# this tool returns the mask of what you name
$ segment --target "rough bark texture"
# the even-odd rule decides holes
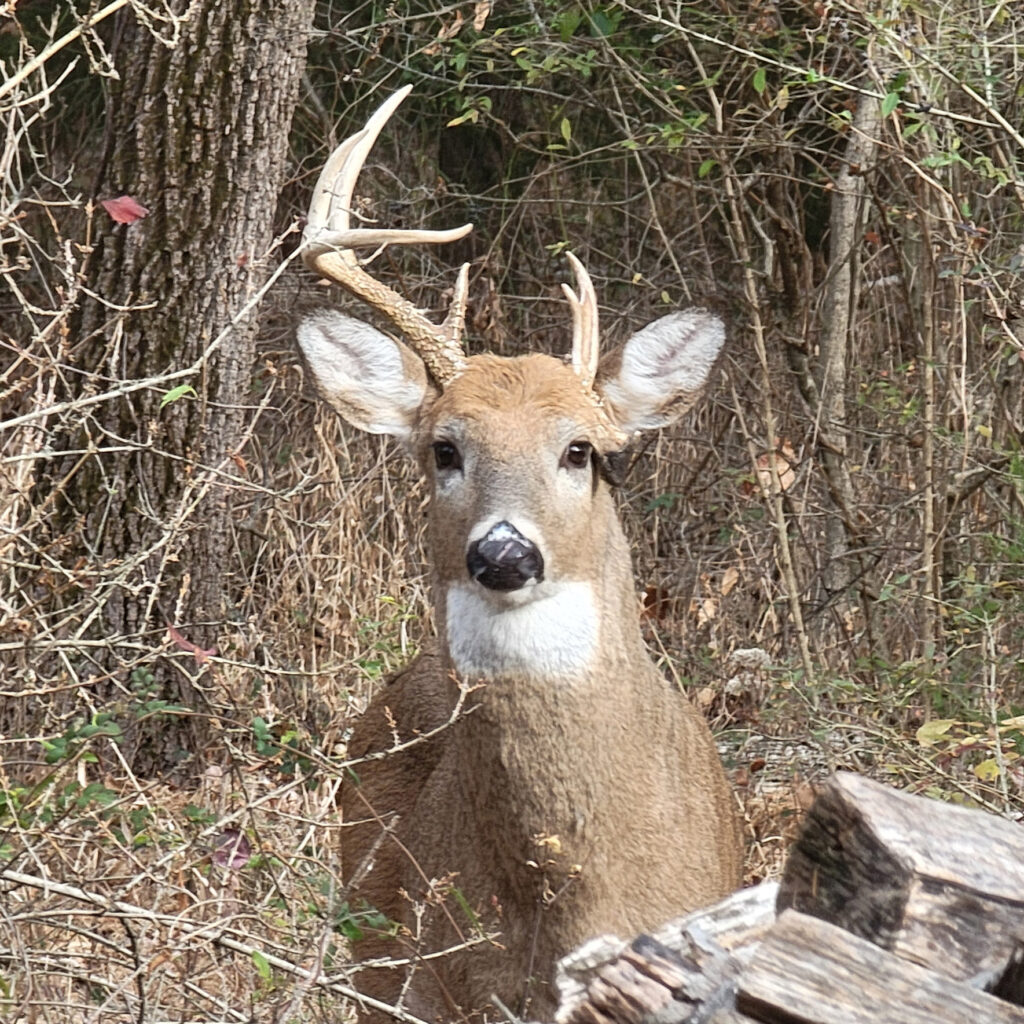
[[[863,243],[864,217],[868,201],[867,173],[875,161],[880,114],[878,101],[872,97],[860,96],[854,113],[846,158],[836,177],[830,216],[830,264],[823,302],[827,312],[822,324],[817,382],[820,403],[816,408],[823,466],[836,513],[826,520],[827,549],[824,582],[830,594],[839,594],[849,586],[854,574],[849,549],[861,531],[854,512],[856,505],[847,457],[847,435],[849,428],[846,406],[848,354],[858,302],[857,255]]]
[[[113,381],[144,377],[192,365],[266,279],[268,249],[312,13],[311,0],[282,4],[264,0],[208,0],[193,6],[177,46],[167,46],[126,11],[113,45],[120,80],[110,83],[105,169],[97,190],[100,197],[129,193],[150,210],[146,218],[129,225],[110,225],[88,260],[87,275],[93,298],[84,305],[74,341],[80,388],[103,389]],[[118,442],[127,450],[88,462],[66,484],[65,522],[76,522],[83,556],[123,570],[105,574],[92,634],[111,640],[93,678],[125,682],[132,638],[158,642],[170,622],[192,643],[208,649],[216,643],[218,626],[230,612],[231,489],[224,480],[244,442],[257,320],[254,309],[242,316],[191,383],[196,392],[160,409],[160,391],[139,391],[106,405],[83,425],[91,444]],[[137,768],[162,768],[202,742],[203,730],[193,719],[189,737],[163,727]],[[155,662],[147,664],[164,696],[196,706],[197,698],[183,675]]]
[[[558,984],[560,1000],[556,1024],[631,1024],[641,1021],[675,1024],[693,1021],[707,1021],[716,1010],[733,1008],[736,978],[753,955],[764,935],[774,923],[777,883],[768,883],[739,891],[714,906],[664,925],[655,936],[641,935],[628,945],[612,936],[602,936],[587,943],[559,963]]]

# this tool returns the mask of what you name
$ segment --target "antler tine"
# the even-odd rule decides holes
[[[347,231],[349,227],[349,208],[351,200],[351,186],[345,201],[341,201],[341,186],[340,181],[343,170],[354,148],[367,132],[366,128],[345,139],[330,155],[319,175],[311,199],[303,241],[311,243],[320,238],[329,228],[333,231]]]
[[[464,263],[460,269],[453,291],[449,311],[441,327],[450,345],[455,346],[461,352],[461,337],[464,331],[468,294],[470,263]]]
[[[588,389],[592,386],[597,370],[599,355],[599,316],[596,294],[590,277],[581,261],[570,251],[566,255],[573,270],[579,289],[579,296],[564,282],[562,288],[570,304],[573,320],[572,363],[574,369]]]
[[[313,271],[338,283],[389,318],[420,355],[433,379],[442,387],[461,372],[466,362],[461,346],[468,284],[468,266],[460,270],[450,311],[441,327],[431,322],[419,309],[392,289],[373,278],[356,257],[353,247],[394,244],[445,243],[464,237],[474,227],[471,223],[449,230],[392,230],[351,226],[352,195],[363,164],[384,125],[412,89],[408,85],[384,101],[361,130],[346,139],[333,151],[320,175],[310,203],[307,224],[303,234],[303,261]]]

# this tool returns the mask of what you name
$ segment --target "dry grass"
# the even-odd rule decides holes
[[[988,88],[977,100],[953,85],[972,70],[953,24],[977,13],[951,1],[947,18],[920,25],[926,59],[915,63],[888,28],[869,28],[856,7],[840,4],[810,33],[813,11],[782,6],[755,27],[703,12],[702,30],[736,44],[715,49],[622,4],[628,38],[508,30],[526,49],[574,61],[533,79],[486,35],[441,34],[450,10],[373,21],[371,4],[319,13],[327,35],[313,50],[311,89],[296,135],[297,179],[282,198],[282,231],[301,203],[335,121],[359,118],[397,64],[418,78],[417,99],[391,141],[382,139],[364,186],[373,211],[428,225],[478,220],[476,240],[464,251],[381,259],[380,271],[426,307],[439,306],[454,263],[472,259],[472,344],[497,351],[558,350],[567,335],[558,246],[572,242],[597,279],[609,344],[665,309],[699,300],[724,311],[732,338],[706,401],[681,426],[639,450],[622,502],[652,651],[712,720],[748,826],[748,878],[776,876],[814,783],[836,767],[865,772],[915,790],[1019,816],[1022,800],[1024,485],[1020,445],[1024,422],[1019,126],[1019,52],[1001,22],[971,33],[990,42]],[[213,656],[196,651],[157,614],[131,635],[105,636],[94,628],[108,594],[132,579],[125,565],[93,561],[74,524],[58,531],[53,513],[72,474],[124,442],[96,432],[92,410],[129,386],[167,390],[180,378],[107,382],[109,392],[77,393],[70,322],[83,282],[77,254],[100,225],[53,166],[87,159],[61,135],[62,83],[30,78],[5,117],[0,229],[0,763],[0,1016],[10,1021],[335,1020],[346,1012],[345,895],[337,883],[335,794],[343,773],[346,730],[379,679],[412,657],[431,629],[423,535],[425,493],[412,468],[387,443],[353,434],[312,398],[293,348],[292,325],[300,310],[327,297],[299,271],[286,270],[270,291],[244,437],[230,476],[234,512],[223,619]],[[827,240],[833,173],[845,154],[849,130],[833,85],[796,72],[818,64],[849,80],[844,103],[873,90],[884,97],[897,71],[927,82],[944,113],[912,133],[911,85],[881,125],[857,253],[843,433],[853,504],[843,509],[825,465],[829,438],[801,375],[814,377],[836,262]],[[120,738],[144,721],[174,727],[190,715],[209,723],[202,748],[167,778],[140,777]],[[437,138],[469,140],[508,172],[474,194],[437,182]],[[186,708],[155,705],[146,679],[161,665],[196,696]],[[441,125],[483,95],[496,104],[469,135],[445,134]],[[870,34],[877,64],[865,71],[847,41]],[[172,526],[167,549],[187,558],[188,515]],[[756,84],[746,50],[764,50],[770,80]],[[181,455],[153,447],[144,457],[173,469]],[[936,62],[961,76],[929,78]],[[839,563],[849,585],[829,589]],[[499,83],[482,68],[498,60]]]

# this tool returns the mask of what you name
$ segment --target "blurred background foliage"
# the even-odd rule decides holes
[[[760,647],[770,655],[769,705],[800,732],[822,714],[907,734],[932,717],[978,720],[1018,713],[1021,698],[1022,310],[1020,17],[1009,4],[744,3],[574,6],[535,4],[364,4],[351,11],[319,7],[308,78],[321,102],[300,111],[295,137],[329,142],[359,120],[380,91],[411,80],[417,88],[374,160],[382,178],[365,177],[385,220],[478,225],[470,240],[440,254],[392,256],[395,272],[427,287],[419,301],[437,307],[460,259],[473,262],[473,345],[508,352],[564,345],[565,312],[557,296],[566,247],[581,255],[599,283],[606,336],[615,341],[664,309],[692,303],[713,306],[729,319],[731,340],[719,381],[688,425],[640,454],[625,500],[653,625],[681,676],[705,682],[722,672],[732,650]],[[318,166],[323,148],[302,161]]]

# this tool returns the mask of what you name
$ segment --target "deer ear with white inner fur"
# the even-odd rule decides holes
[[[626,433],[661,428],[673,422],[689,409],[701,393],[725,339],[725,328],[720,318],[704,310],[695,309],[670,314],[651,323],[630,337],[622,348],[602,361],[595,386],[612,420]]]
[[[414,431],[428,388],[427,375],[422,360],[404,345],[358,319],[330,310],[320,310],[305,317],[297,327],[297,339],[322,396],[348,422],[359,429],[375,434],[389,434],[408,444]]]

